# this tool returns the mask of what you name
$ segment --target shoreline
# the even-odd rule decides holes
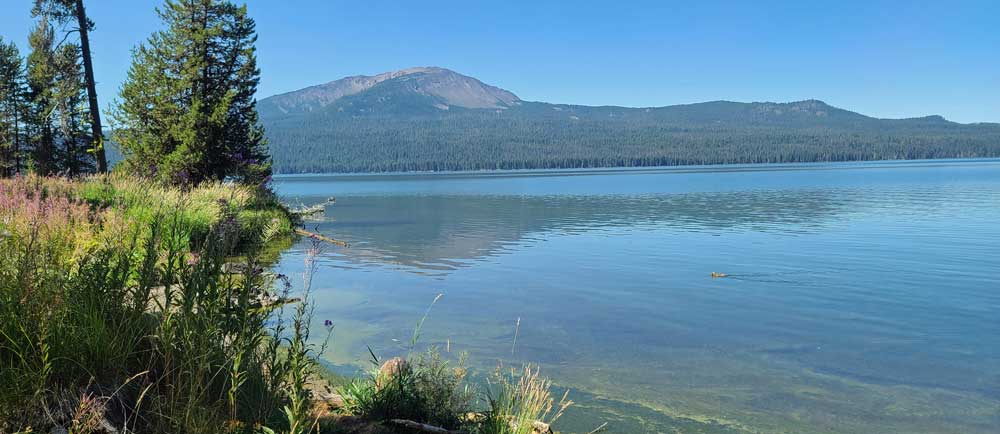
[[[438,178],[543,176],[548,174],[561,176],[620,173],[624,174],[633,173],[711,173],[792,170],[845,170],[869,168],[890,168],[929,167],[981,163],[985,165],[1000,164],[1000,157],[982,157],[976,158],[903,159],[887,160],[840,160],[805,162],[696,164],[663,166],[626,166],[604,167],[519,169],[492,169],[457,171],[405,171],[383,172],[323,172],[277,173],[272,177],[277,180],[289,180],[319,178],[338,178],[353,179],[376,178]]]

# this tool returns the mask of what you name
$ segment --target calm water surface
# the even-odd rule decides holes
[[[569,432],[586,432],[606,420],[612,433],[705,432],[926,433],[1000,433],[1000,160],[875,163],[423,175],[278,177],[277,190],[289,204],[311,204],[336,195],[324,218],[306,224],[318,232],[353,243],[351,249],[325,248],[314,283],[318,323],[330,318],[336,325],[333,346],[325,357],[348,373],[366,364],[367,345],[385,357],[405,352],[416,322],[437,294],[443,293],[424,326],[422,344],[469,352],[471,365],[486,373],[498,362],[535,362],[579,403],[558,427]],[[308,241],[302,240],[282,254],[278,270],[291,275],[302,272]],[[515,323],[521,322],[512,355]],[[728,278],[711,278],[711,272],[727,273]]]

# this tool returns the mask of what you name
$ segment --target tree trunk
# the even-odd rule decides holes
[[[90,110],[93,141],[93,146],[95,153],[97,171],[102,173],[108,170],[103,137],[100,115],[100,110],[98,102],[89,42],[89,35],[88,22],[83,4],[83,0],[76,0],[76,13],[79,26],[81,49],[85,72],[85,78],[88,94],[89,110]]]

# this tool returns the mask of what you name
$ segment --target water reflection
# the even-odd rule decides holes
[[[955,187],[931,185],[919,190],[909,189],[836,188],[818,189],[754,189],[741,191],[630,195],[523,195],[347,195],[328,207],[324,217],[307,222],[307,226],[321,233],[351,242],[353,247],[342,254],[360,264],[391,264],[414,268],[418,271],[447,271],[502,252],[512,246],[533,242],[552,234],[572,234],[590,231],[655,230],[706,232],[718,236],[728,233],[749,231],[785,235],[816,233],[845,222],[850,215],[908,214],[918,220],[941,214],[984,212],[983,204],[1000,206],[1000,194],[988,185]],[[304,195],[295,198],[305,203],[321,201],[326,196]],[[738,278],[757,279],[762,277],[745,275]]]
[[[514,320],[522,317],[516,359],[537,362],[585,403],[564,430],[586,433],[595,418],[613,421],[613,432],[949,432],[992,433],[1000,423],[1000,251],[1000,164],[931,164],[880,169],[779,171],[487,176],[324,177],[279,182],[279,190],[293,202],[316,203],[334,194],[338,199],[323,219],[308,224],[324,234],[352,242],[353,248],[328,250],[316,279],[317,314],[338,323],[335,362],[361,362],[368,346],[391,356],[436,294],[446,293],[429,320],[424,335],[429,344],[451,343],[471,353],[476,367],[489,370],[498,358],[509,359]],[[281,272],[300,272],[305,240],[283,254]],[[727,279],[711,279],[711,271],[727,272]]]
[[[352,248],[342,253],[361,262],[398,264],[422,270],[450,270],[481,258],[498,254],[511,245],[534,241],[539,234],[563,233],[568,234],[597,230],[612,231],[622,228],[633,230],[666,227],[676,230],[719,233],[749,230],[790,234],[817,230],[840,219],[858,203],[851,195],[828,191],[803,190],[799,191],[764,191],[628,196],[441,196],[407,195],[347,196],[327,208],[326,218],[308,222],[307,226],[320,232],[352,243]]]

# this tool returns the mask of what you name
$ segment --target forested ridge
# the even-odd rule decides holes
[[[502,110],[467,109],[452,107],[445,111],[419,102],[419,97],[365,97],[362,93],[305,115],[286,115],[260,103],[276,171],[285,173],[415,171],[566,168],[743,163],[772,163],[904,159],[1000,157],[1000,124],[957,124],[937,116],[897,120],[876,119],[829,106],[817,100],[783,104],[718,102],[645,109],[614,107],[592,107],[523,102]]]
[[[325,112],[309,116],[278,119],[264,118],[277,172],[356,172],[559,168],[740,163],[768,163],[901,159],[1000,157],[1000,128],[996,125],[960,125],[934,119],[899,121],[880,120],[842,125],[791,125],[787,122],[721,121],[711,122],[635,113],[638,109],[599,108],[569,111],[567,117],[533,116],[527,109],[515,108],[498,113],[480,110],[403,118],[391,116],[355,116]]]

